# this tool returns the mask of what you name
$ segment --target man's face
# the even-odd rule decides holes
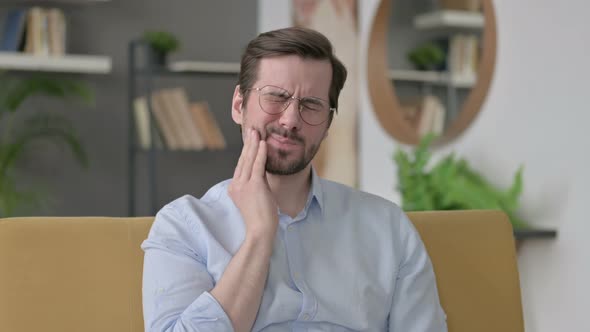
[[[243,97],[239,92],[239,87],[236,87],[232,104],[232,116],[235,122],[242,126],[242,135],[246,134],[248,128],[254,128],[260,133],[261,139],[266,141],[268,153],[266,167],[268,173],[282,175],[290,175],[301,171],[307,167],[317,152],[322,141],[327,136],[328,121],[316,126],[310,125],[303,121],[298,110],[299,104],[298,100],[292,100],[286,110],[279,114],[270,115],[262,110],[259,101],[259,93],[252,89],[245,104]],[[304,59],[295,55],[261,58],[258,70],[258,79],[252,88],[261,88],[269,85],[279,87],[286,90],[296,98],[313,97],[329,100],[329,91],[332,73],[331,63],[327,60]]]

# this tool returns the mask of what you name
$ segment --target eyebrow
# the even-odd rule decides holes
[[[323,99],[316,97],[310,96],[306,96],[308,97],[304,97],[300,99],[305,102],[310,102],[318,104],[322,102],[320,101],[324,101]]]
[[[269,84],[267,84],[262,86],[262,87],[269,86],[277,88],[284,90],[289,97],[293,97],[294,95],[294,93],[287,89],[281,86],[277,85]],[[329,103],[329,99],[326,99],[319,97],[311,95],[310,96],[298,97],[303,100],[312,99],[320,100]]]

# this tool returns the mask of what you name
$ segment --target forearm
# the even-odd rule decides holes
[[[232,322],[235,331],[239,332],[251,330],[259,308],[265,283],[267,277],[274,236],[262,236],[256,237],[247,235],[243,243],[228,265],[219,281],[211,291],[211,293],[220,304]]]

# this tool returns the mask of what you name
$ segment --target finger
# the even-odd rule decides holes
[[[249,136],[246,132],[244,139],[243,147],[236,167],[234,171],[234,179],[236,179],[240,178],[242,171],[243,166],[246,153],[248,146]]]
[[[236,179],[240,178],[241,174],[241,170],[243,163],[243,159],[241,154],[238,160],[237,164],[235,168],[233,178]]]
[[[259,143],[258,151],[257,152],[256,159],[254,163],[252,172],[252,176],[260,177],[264,177],[266,173],[265,169],[266,167],[267,151],[267,146],[265,141],[261,140]]]
[[[248,146],[245,152],[244,161],[242,166],[240,178],[245,181],[247,181],[250,179],[253,166],[255,160],[259,142],[258,133],[255,129],[251,129],[248,140],[249,140]]]

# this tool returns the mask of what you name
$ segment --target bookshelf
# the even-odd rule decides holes
[[[0,7],[6,7],[7,11],[0,22],[2,26],[2,34],[0,38],[0,70],[64,73],[105,74],[111,72],[112,64],[111,57],[102,55],[69,54],[67,45],[68,27],[68,20],[62,8],[69,5],[83,5],[106,2],[106,0],[22,0],[18,1],[0,1]]]
[[[439,10],[437,5],[425,10],[422,6],[409,4],[401,5],[392,0],[380,0],[375,17],[371,25],[367,54],[367,68],[369,95],[373,105],[375,114],[381,126],[392,138],[401,143],[409,145],[417,145],[425,133],[431,131],[438,135],[436,146],[441,146],[460,136],[475,118],[487,94],[493,76],[496,52],[496,22],[492,0],[482,0],[482,11]],[[443,65],[437,65],[441,71],[414,70],[405,60],[410,50],[430,42],[444,50],[448,61]],[[393,51],[405,53],[392,56],[388,53]],[[391,40],[399,41],[400,45],[390,45]],[[440,123],[440,117],[444,118],[442,127]],[[393,11],[393,3],[398,4]]]
[[[432,105],[428,108],[423,106],[413,110],[408,116],[414,118],[413,122],[420,137],[431,131],[436,135],[443,135],[448,126],[457,116],[462,103],[461,93],[468,91],[475,86],[477,80],[475,72],[476,68],[479,38],[472,32],[465,34],[468,30],[475,30],[479,33],[484,27],[485,20],[482,13],[458,10],[437,10],[429,12],[422,13],[415,16],[413,20],[413,26],[415,30],[420,31],[430,29],[447,36],[448,42],[446,46],[446,71],[390,70],[389,75],[392,82],[414,82],[422,84],[422,91],[421,98],[428,98],[430,102],[424,101],[424,105]],[[446,88],[443,106],[432,108],[437,103],[432,94],[432,86]],[[428,120],[442,117],[442,120]],[[451,31],[447,28],[456,28]]]
[[[44,56],[35,55],[18,52],[0,52],[0,69],[7,70],[30,71],[52,72],[71,73],[100,74],[105,74],[110,72],[112,67],[112,61],[110,57],[106,56],[82,55]]]
[[[224,154],[239,155],[242,148],[241,144],[234,144],[228,143],[223,149],[171,149],[164,144],[157,146],[156,139],[150,139],[147,148],[138,145],[138,130],[134,112],[136,98],[145,97],[149,118],[148,125],[151,138],[155,138],[159,135],[155,124],[158,123],[151,97],[158,93],[154,88],[154,81],[159,78],[166,77],[188,77],[196,79],[206,79],[214,77],[221,77],[236,80],[239,73],[239,63],[192,61],[182,61],[172,62],[166,66],[155,65],[151,59],[151,53],[147,44],[140,40],[134,40],[129,43],[128,54],[128,110],[129,118],[128,134],[128,216],[135,216],[136,207],[137,159],[140,154],[147,155],[147,168],[148,202],[151,215],[155,215],[158,209],[158,170],[157,159],[158,155],[183,154],[199,154],[205,157],[217,154]],[[139,87],[140,80],[144,83],[141,93]]]

